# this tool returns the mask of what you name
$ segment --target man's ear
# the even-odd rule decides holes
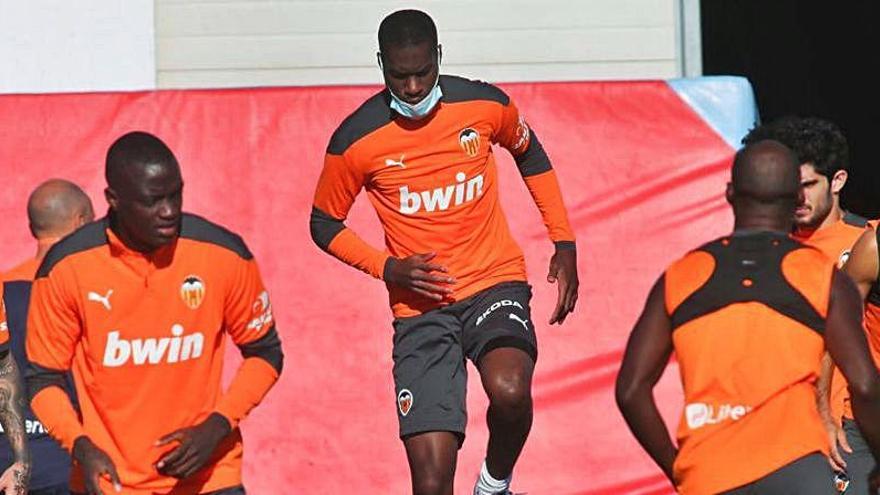
[[[111,209],[116,209],[118,205],[118,196],[112,188],[108,187],[104,189],[104,194],[105,198]]]
[[[830,190],[832,194],[839,194],[842,189],[845,185],[847,181],[848,177],[848,172],[845,170],[837,170],[832,177],[830,184]]]

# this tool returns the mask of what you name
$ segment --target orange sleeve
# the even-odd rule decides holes
[[[363,172],[357,167],[349,163],[345,156],[328,153],[325,156],[324,166],[318,182],[314,199],[314,206],[334,218],[344,221],[356,197],[364,186],[366,178]]]
[[[69,370],[77,344],[81,335],[81,328],[76,300],[68,294],[68,287],[76,284],[71,272],[72,268],[67,265],[59,264],[46,276],[36,279],[33,284],[29,306],[25,346],[29,362],[44,368],[62,372]]]
[[[215,409],[220,414],[228,420],[233,428],[239,424],[255,406],[259,404],[278,379],[279,373],[271,364],[260,358],[252,357],[244,360],[237,372],[225,394],[220,399]]]
[[[67,287],[75,283],[69,266],[59,263],[47,276],[36,279],[33,284],[29,308],[25,347],[30,364],[26,378],[31,398],[31,407],[37,417],[61,445],[70,451],[76,438],[85,434],[83,427],[67,393],[60,385],[63,381],[63,373],[69,369],[81,332],[76,303],[68,293]]]
[[[343,224],[355,199],[366,179],[362,171],[349,163],[344,156],[327,153],[325,157],[324,167],[318,182],[310,223],[310,229],[313,240],[319,247],[342,261],[371,275],[376,278],[382,279],[385,264],[390,255],[369,245]]]
[[[242,260],[232,268],[231,285],[227,292],[224,311],[225,329],[242,352],[245,358],[228,389],[216,404],[216,412],[222,414],[234,428],[255,406],[259,404],[280,376],[283,363],[283,354],[275,326],[272,307],[268,292],[263,285],[256,262],[252,259]]]
[[[528,176],[524,178],[526,185],[539,209],[551,240],[555,242],[573,242],[576,238],[570,225],[555,171],[551,169],[541,174]]]
[[[73,407],[69,397],[65,391],[57,387],[45,387],[38,392],[31,401],[31,408],[36,416],[48,430],[51,436],[59,442],[61,446],[69,452],[72,451],[74,440],[86,434],[77,414]]]
[[[224,324],[225,330],[236,344],[246,344],[264,337],[269,330],[274,328],[273,311],[269,295],[263,284],[256,261],[252,259],[239,259],[231,268],[230,285],[224,300]]]
[[[512,100],[506,105],[503,104],[500,117],[493,139],[497,143],[511,152],[514,157],[520,156],[528,150],[532,135],[531,131],[524,117],[519,112]]]

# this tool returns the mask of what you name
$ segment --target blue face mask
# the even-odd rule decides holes
[[[443,95],[442,91],[439,85],[439,74],[431,91],[421,100],[418,103],[412,104],[405,102],[395,95],[393,91],[389,90],[391,97],[390,108],[402,116],[409,119],[415,120],[419,120],[424,118],[430,114],[440,100]]]

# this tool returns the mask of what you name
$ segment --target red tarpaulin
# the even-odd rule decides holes
[[[400,494],[410,492],[405,454],[399,441],[391,369],[391,320],[384,285],[322,253],[310,240],[308,225],[312,196],[328,139],[338,123],[377,88],[337,87],[0,97],[0,169],[2,173],[0,266],[9,267],[33,252],[24,209],[31,189],[47,177],[64,177],[80,183],[92,197],[99,214],[107,207],[102,195],[104,153],[115,137],[137,128],[158,134],[178,156],[185,180],[184,207],[241,233],[255,254],[271,293],[286,356],[284,375],[264,403],[244,422],[246,486],[253,494],[324,494],[337,493]],[[498,149],[503,205],[515,237],[524,249],[534,293],[533,310],[541,347],[534,388],[536,413],[533,430],[516,470],[513,489],[531,494],[670,494],[669,484],[632,438],[613,403],[613,385],[627,336],[650,286],[667,263],[701,242],[728,231],[733,224],[723,194],[733,150],[663,82],[503,84],[531,124],[553,160],[578,237],[581,292],[577,312],[559,328],[546,325],[555,302],[556,288],[545,281],[552,244],[510,157]],[[456,492],[469,493],[482,460],[487,436],[484,420],[486,402],[476,372],[470,373],[468,438],[459,456]],[[682,406],[677,370],[673,364],[659,385],[656,396],[669,423],[675,425]],[[347,224],[376,246],[383,245],[381,229],[367,201],[359,199]]]

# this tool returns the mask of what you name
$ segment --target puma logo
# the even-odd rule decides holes
[[[112,309],[109,299],[113,292],[111,288],[104,297],[103,296],[93,291],[89,291],[87,297],[89,301],[93,302],[97,302],[101,304],[109,311]]]
[[[386,166],[397,166],[401,168],[406,168],[406,167],[403,160],[405,155],[401,155],[400,159],[398,160],[386,159],[385,162]]]
[[[512,313],[509,313],[509,319],[514,320],[522,324],[527,331],[528,331],[528,325],[527,327],[528,320],[524,320],[520,318],[516,315]]]

